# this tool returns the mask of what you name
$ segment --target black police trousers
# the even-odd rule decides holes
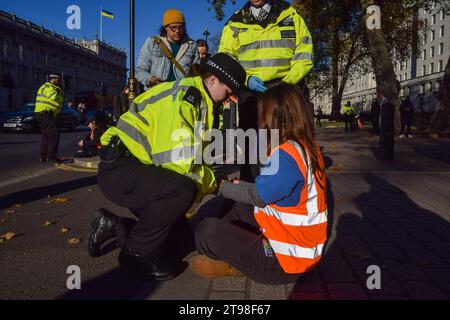
[[[194,251],[193,237],[185,214],[194,202],[197,190],[194,182],[189,178],[170,170],[155,166],[148,166],[131,156],[123,156],[118,159],[109,163],[101,162],[99,166],[98,177],[98,184],[105,197],[118,206],[129,208],[134,215],[138,218],[137,222],[132,219],[120,218],[117,227],[117,242],[119,246],[126,245],[130,251],[147,257],[159,256],[178,257],[182,254],[187,254],[189,250]]]
[[[225,261],[243,273],[251,279],[260,283],[275,285],[295,282],[302,274],[288,274],[284,272],[275,255],[268,241],[259,230],[259,226],[254,218],[254,207],[251,205],[237,202],[234,206],[222,219],[216,218],[206,218],[196,228],[195,240],[197,251],[201,254],[214,259]]]
[[[57,120],[53,113],[45,111],[37,113],[35,117],[38,122],[41,134],[40,159],[47,159],[51,160],[57,157],[60,136],[59,131],[57,124]]]

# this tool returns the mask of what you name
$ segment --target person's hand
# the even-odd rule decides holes
[[[84,143],[83,139],[82,141],[81,139],[78,143],[79,148],[80,147],[83,147]]]
[[[248,81],[248,88],[252,91],[260,93],[265,92],[267,89],[267,87],[265,87],[264,83],[260,78],[255,76],[251,76]]]
[[[156,85],[160,83],[165,82],[160,78],[155,76],[151,76],[149,80],[149,83],[152,85]]]

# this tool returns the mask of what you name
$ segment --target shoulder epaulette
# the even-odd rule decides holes
[[[190,86],[185,93],[185,94],[182,100],[187,102],[195,106],[199,106],[201,103],[202,98],[200,90],[193,86]]]

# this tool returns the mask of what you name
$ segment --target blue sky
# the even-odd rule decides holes
[[[19,18],[27,19],[46,28],[71,38],[79,39],[85,37],[91,40],[100,28],[100,7],[115,14],[113,20],[103,17],[103,40],[110,43],[116,47],[123,48],[129,51],[129,0],[10,0],[0,0],[0,10],[16,14]],[[136,5],[136,55],[148,35],[156,35],[162,21],[162,15],[167,8],[177,8],[185,14],[189,35],[194,39],[203,38],[203,33],[206,27],[212,35],[220,34],[226,20],[234,11],[242,7],[246,0],[236,0],[236,5],[228,4],[226,8],[226,17],[224,21],[216,21],[214,11],[208,11],[209,5],[206,0],[135,0]],[[81,10],[81,30],[69,30],[66,26],[66,21],[69,16],[66,12],[69,5],[78,5]]]

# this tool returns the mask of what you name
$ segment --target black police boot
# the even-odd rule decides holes
[[[88,251],[91,257],[98,257],[101,252],[101,247],[104,243],[110,239],[111,239],[117,236],[115,228],[118,220],[118,216],[103,208],[98,209],[98,216],[91,224],[92,229],[88,241]]]
[[[155,281],[162,281],[169,280],[175,277],[178,272],[174,266],[170,266],[167,262],[163,262],[162,260],[155,256],[151,257],[146,257],[136,253],[131,252],[126,245],[122,250],[119,256],[119,262],[122,268],[130,272],[134,273],[138,273],[145,276],[149,277]]]

